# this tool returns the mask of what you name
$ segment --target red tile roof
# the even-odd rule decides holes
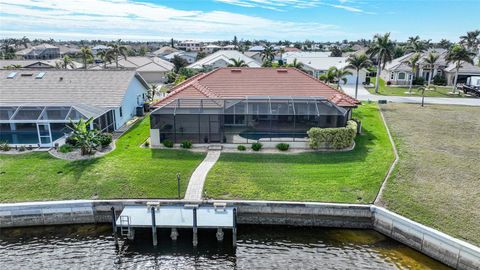
[[[356,107],[360,102],[344,93],[331,87],[326,84],[295,68],[220,68],[207,73],[201,73],[185,81],[173,88],[170,94],[158,102],[153,106],[160,106],[168,103],[178,98],[206,98],[242,98],[246,96],[307,96],[324,97],[336,104],[343,107]]]

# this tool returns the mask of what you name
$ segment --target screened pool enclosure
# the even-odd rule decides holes
[[[53,105],[47,106],[0,106],[0,141],[5,141],[10,144],[23,144],[44,147],[50,147],[58,139],[71,131],[66,125],[70,123],[70,120],[75,121],[92,117],[95,119],[90,127],[105,132],[113,132],[115,128],[114,125],[114,116],[112,111],[82,104],[78,105],[66,106]]]
[[[308,138],[306,132],[312,127],[344,127],[349,116],[349,110],[340,107],[322,97],[283,97],[264,96],[250,97],[242,98],[180,98],[162,106],[151,113],[151,129],[159,129],[160,142],[167,139],[177,143],[185,140],[189,140],[195,143],[249,143],[259,141],[304,141]],[[151,136],[157,136],[155,132]]]

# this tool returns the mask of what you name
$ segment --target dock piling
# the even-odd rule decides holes
[[[170,236],[172,241],[176,241],[179,235],[178,230],[175,228],[173,228],[172,227]]]
[[[197,207],[193,208],[193,245],[195,248],[198,244],[197,226]]]
[[[217,228],[216,236],[217,240],[217,241],[221,242],[219,241],[223,241],[224,237],[224,232],[223,232],[221,227]]]
[[[153,246],[157,246],[157,232],[155,216],[155,207],[151,207],[151,212],[152,226],[152,230]]]
[[[237,208],[234,208],[233,211],[233,222],[232,233],[232,237],[233,247],[236,247],[237,235]]]
[[[115,246],[118,247],[118,241],[117,232],[116,221],[116,217],[115,208],[113,207],[111,207],[112,221],[112,228],[115,242]]]

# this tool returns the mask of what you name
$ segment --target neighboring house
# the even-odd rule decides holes
[[[67,55],[71,57],[75,57],[76,56],[80,53],[80,49],[76,46],[72,45],[58,45],[60,52],[60,57],[63,57]]]
[[[312,127],[342,127],[346,125],[346,121],[351,118],[351,109],[356,107],[360,103],[355,99],[294,68],[235,68],[220,68],[207,73],[201,73],[174,87],[169,95],[156,104],[157,109],[150,114],[151,128],[151,142],[153,146],[158,146],[163,141],[168,139],[178,143],[184,140],[189,140],[195,143],[244,143],[260,141],[306,141],[306,132]]]
[[[132,57],[127,57],[126,59],[122,57],[119,60],[119,68],[125,68],[134,69],[141,75],[144,80],[150,84],[158,84],[166,82],[166,74],[174,69],[174,65],[170,62],[157,57],[134,56]],[[116,63],[112,62],[107,64],[107,68],[116,68]],[[103,67],[103,64],[98,64],[97,67]]]
[[[19,66],[18,68],[38,69],[42,69],[57,68],[57,62],[60,66],[62,59],[52,59],[50,60],[0,60],[0,69],[7,69],[15,66]],[[72,61],[73,67],[67,65],[67,69],[74,69],[83,67],[83,64],[80,63],[75,61]]]
[[[217,45],[211,44],[209,45],[208,45],[204,47],[203,46],[203,51],[209,54],[213,53],[222,49],[222,47]]]
[[[104,45],[99,44],[101,45],[97,45],[91,48],[92,53],[93,55],[97,55],[98,52],[103,51],[107,51],[111,49],[111,47]]]
[[[453,85],[456,70],[455,69],[455,63],[449,63],[444,59],[448,51],[444,49],[432,49],[423,53],[422,53],[417,65],[417,70],[415,76],[419,76],[423,78],[427,81],[432,71],[432,68],[425,60],[430,52],[438,54],[439,58],[433,68],[432,78],[436,76],[441,76],[445,78],[448,85]],[[393,85],[409,85],[412,78],[412,68],[407,63],[413,53],[409,53],[401,57],[395,59],[388,63],[382,71],[381,77],[385,82],[389,82]],[[468,77],[480,75],[480,67],[472,65],[468,63],[463,63],[459,71],[458,83],[465,83]]]
[[[248,51],[253,52],[263,52],[265,49],[265,47],[260,45],[256,45],[258,46],[253,46],[248,49]]]
[[[247,51],[243,53],[245,54],[244,55],[248,57],[253,59],[259,63],[263,63],[262,52],[254,51]]]
[[[178,56],[186,60],[187,62],[187,63],[191,64],[195,62],[197,57],[197,52],[192,52],[178,51],[167,55],[163,56],[163,60],[164,59],[171,62],[175,56]]]
[[[176,47],[181,50],[192,52],[197,52],[201,50],[203,46],[203,43],[198,41],[190,40],[186,40],[181,42],[176,46]]]
[[[207,56],[203,58],[188,66],[188,68],[199,69],[207,68],[208,69],[213,69],[221,67],[226,67],[230,64],[234,64],[231,60],[232,58],[238,60],[242,60],[250,67],[259,67],[261,66],[258,62],[253,59],[248,57],[240,52],[235,50],[221,50]]]
[[[234,45],[226,45],[225,47],[224,45],[222,49],[225,50],[236,50],[236,46]]]
[[[19,59],[29,60],[32,59],[41,59],[43,60],[59,58],[60,56],[60,50],[58,47],[45,43],[15,52],[16,58]]]
[[[301,50],[297,48],[293,47],[285,47],[284,50],[285,53],[292,52],[301,52]]]
[[[157,50],[150,53],[151,56],[163,57],[163,56],[176,52],[180,51],[176,49],[169,46],[164,46]]]
[[[282,56],[283,61],[288,64],[292,64],[295,60],[295,59],[303,64],[303,70],[311,75],[316,78],[323,74],[331,67],[335,67],[339,69],[342,69],[348,66],[347,57],[329,57],[330,53],[328,52],[291,52],[285,53]],[[351,69],[346,69],[353,73],[345,77],[347,80],[347,84],[356,84],[356,71]],[[359,73],[359,84],[363,84],[366,80],[367,70],[363,69]]]
[[[143,107],[148,85],[138,73],[132,70],[98,70],[94,71],[84,70],[0,70],[0,141],[6,141],[10,144],[23,144],[38,145],[42,147],[51,147],[60,138],[70,131],[66,127],[70,120],[77,121],[82,118],[84,119],[95,118],[90,127],[106,132],[112,132],[127,123],[137,113],[137,107]]]

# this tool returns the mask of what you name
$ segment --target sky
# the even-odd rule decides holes
[[[106,40],[122,39],[127,40],[150,41],[175,39],[214,40],[232,40],[234,35],[240,39],[257,39],[302,41],[306,40],[323,41],[332,41],[370,39],[377,33],[390,32],[393,39],[401,41],[415,35],[435,41],[445,38],[457,42],[459,36],[469,31],[480,28],[480,0],[290,0],[44,0],[0,0],[0,37],[53,38],[59,40],[101,39]]]

